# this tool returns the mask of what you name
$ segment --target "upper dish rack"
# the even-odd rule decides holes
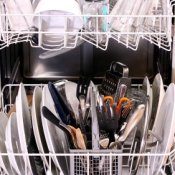
[[[84,41],[88,42],[103,50],[107,50],[109,38],[112,38],[127,47],[133,50],[137,50],[140,38],[145,39],[163,49],[169,51],[171,50],[172,40],[172,20],[174,16],[172,12],[172,8],[175,4],[174,0],[166,1],[168,0],[142,0],[138,1],[134,0],[126,1],[128,0],[115,0],[108,2],[107,0],[94,2],[83,1],[73,2],[73,0],[69,0],[70,5],[72,5],[74,10],[70,9],[65,9],[65,11],[60,10],[59,8],[67,8],[64,3],[60,7],[53,8],[58,4],[50,3],[53,5],[45,4],[49,1],[42,0],[37,3],[39,1],[29,1],[27,0],[23,2],[18,1],[14,2],[2,1],[0,5],[0,30],[1,34],[0,43],[0,49],[1,49],[15,43],[24,42],[30,42],[32,47],[39,47],[45,50],[56,50],[74,48],[79,45]]]

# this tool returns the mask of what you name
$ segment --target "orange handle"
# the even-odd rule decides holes
[[[110,102],[110,106],[113,106],[114,102],[114,100],[112,96],[104,96],[104,102],[109,101]]]
[[[121,97],[123,98],[120,98],[119,102],[116,108],[116,111],[119,112],[120,112],[120,110],[122,106],[123,102],[127,102],[127,106],[125,108],[127,109],[131,107],[131,100],[126,97]]]

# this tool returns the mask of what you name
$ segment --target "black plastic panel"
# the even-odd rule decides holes
[[[141,40],[137,51],[131,50],[111,39],[110,38],[108,49],[105,51],[103,51],[91,45],[92,44],[85,43],[78,47],[66,53],[53,57],[49,59],[40,59],[39,56],[40,53],[45,52],[41,49],[33,48],[28,44],[24,44],[24,50],[23,63],[24,61],[23,73],[24,77],[35,80],[42,79],[48,80],[49,79],[57,79],[61,78],[76,79],[80,76],[90,76],[100,80],[104,76],[105,72],[109,67],[112,61],[119,61],[125,63],[129,67],[130,71],[129,75],[136,81],[142,80],[146,75],[151,79],[159,70],[158,65],[159,59],[163,56],[160,55],[167,55],[166,51],[158,52],[159,49],[145,40]],[[170,59],[168,61],[164,66],[170,65]],[[169,71],[164,69],[163,71]]]
[[[99,77],[104,75],[104,71],[109,68],[110,63],[113,61],[119,61],[124,63],[129,67],[130,71],[129,75],[135,79],[141,79],[146,75],[151,78],[154,74],[154,64],[156,57],[155,59],[154,52],[154,46],[144,40],[141,40],[138,48],[137,51],[132,51],[134,50],[129,49],[113,40],[110,40],[108,49],[104,52],[99,49],[94,49],[94,75],[95,77]]]

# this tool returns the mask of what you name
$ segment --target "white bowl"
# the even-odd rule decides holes
[[[43,35],[51,33],[55,36],[63,38],[67,31],[71,33],[66,33],[70,36],[68,38],[71,36],[78,34],[78,31],[82,28],[83,24],[83,20],[81,16],[81,12],[79,4],[74,0],[62,0],[64,1],[54,0],[50,1],[46,0],[41,0],[35,10],[35,15],[33,21],[34,24],[38,29],[41,34],[43,31]],[[47,35],[47,38],[45,35],[45,39],[52,39],[52,35]]]

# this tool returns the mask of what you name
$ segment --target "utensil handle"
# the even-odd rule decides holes
[[[132,130],[139,122],[143,116],[144,114],[145,109],[145,105],[144,104],[140,104],[136,109],[130,118],[127,124],[123,134],[118,138],[119,143],[120,142],[124,142]]]
[[[63,124],[61,124],[59,119],[45,106],[43,106],[42,109],[43,116],[47,119],[52,123],[65,132],[66,135],[71,143],[72,146],[73,144],[72,137],[70,131],[69,133],[69,128],[67,127],[66,129],[66,124],[64,127]]]
[[[129,72],[129,68],[124,64],[120,62],[112,62],[110,66],[110,72],[118,75],[122,77],[128,77]]]
[[[67,106],[64,102],[61,96],[54,85],[54,83],[53,85],[50,81],[48,84],[48,87],[50,92],[55,105],[56,110],[59,115],[59,116],[64,124],[68,125],[69,124],[76,127],[76,122],[72,115],[71,115],[69,110]]]

